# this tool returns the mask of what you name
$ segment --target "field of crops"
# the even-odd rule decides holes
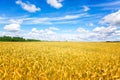
[[[120,43],[104,43],[82,42],[1,42],[0,45],[0,80],[120,80]]]

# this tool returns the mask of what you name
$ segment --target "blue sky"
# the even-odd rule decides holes
[[[67,41],[65,40],[72,41],[97,41],[116,40],[120,40],[120,1],[118,0],[70,0],[0,0],[0,36],[6,35],[9,36],[18,36],[26,38],[31,38],[44,40],[61,41]]]

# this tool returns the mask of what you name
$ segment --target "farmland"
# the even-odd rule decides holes
[[[120,80],[120,43],[116,43],[96,42],[1,42],[0,45],[0,80]]]

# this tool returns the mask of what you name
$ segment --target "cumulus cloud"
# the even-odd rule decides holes
[[[32,28],[31,32],[34,33],[36,33],[40,35],[41,34],[54,34],[55,32],[54,31],[60,30],[58,28],[54,27],[50,27],[44,30],[39,30],[36,28]]]
[[[101,22],[103,23],[107,23],[112,25],[116,25],[116,26],[120,25],[120,10],[119,10],[116,12],[112,13],[105,16]]]
[[[53,31],[60,30],[58,28],[54,27],[50,27],[48,28],[43,30],[39,30],[35,28],[32,28],[31,32],[34,33],[38,33],[39,35],[44,34],[54,34],[55,32]]]
[[[47,3],[53,7],[58,9],[62,7],[63,5],[60,3],[64,0],[47,0]]]
[[[97,27],[92,31],[99,35],[98,37],[106,39],[105,38],[107,39],[107,37],[112,37],[113,35],[113,33],[114,35],[117,30],[118,29],[114,26],[111,26],[107,27]]]
[[[56,31],[59,30],[58,28],[54,27],[50,27],[43,30],[43,29],[38,30],[37,28],[32,28],[32,29],[28,34],[27,36],[29,36],[35,39],[48,40],[56,40],[57,37],[56,34],[57,36]]]
[[[119,31],[120,31],[118,28],[119,27],[114,26],[110,26],[106,27],[102,26],[103,27],[95,27],[97,28],[93,29],[92,34],[88,37],[91,38],[92,38],[97,41],[103,41],[101,40],[105,41],[110,40],[108,41],[112,40],[110,41],[114,40],[113,41],[117,40],[117,38],[120,38],[118,35],[120,35]]]
[[[110,26],[106,27],[104,26],[100,26],[102,27],[97,27],[92,30],[87,30],[83,28],[79,28],[76,30],[78,33],[76,39],[82,39],[84,41],[103,41],[112,40],[116,40],[118,37],[119,39],[120,31],[116,26]]]
[[[91,9],[87,6],[83,6],[84,11],[89,11]]]
[[[116,30],[118,29],[114,26],[110,26],[108,27],[97,27],[93,30],[94,32],[103,33],[111,33],[115,31]]]
[[[10,24],[4,26],[4,29],[8,31],[17,32],[15,31],[20,31],[20,27],[21,27],[22,20],[17,20],[11,19],[10,22]]]
[[[31,28],[33,29],[30,31],[34,32],[38,32],[39,31],[35,28]]]
[[[35,6],[34,4],[29,3],[25,3],[20,0],[17,0],[16,3],[16,4],[20,5],[23,9],[29,12],[33,13],[37,11],[40,11],[40,8]]]
[[[8,24],[10,25],[5,25],[4,28],[5,30],[10,31],[19,31],[20,29],[20,25],[18,24]]]

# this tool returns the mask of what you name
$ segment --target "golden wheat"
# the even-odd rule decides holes
[[[1,42],[0,45],[0,79],[3,80],[120,80],[120,43],[102,43],[76,42]]]

